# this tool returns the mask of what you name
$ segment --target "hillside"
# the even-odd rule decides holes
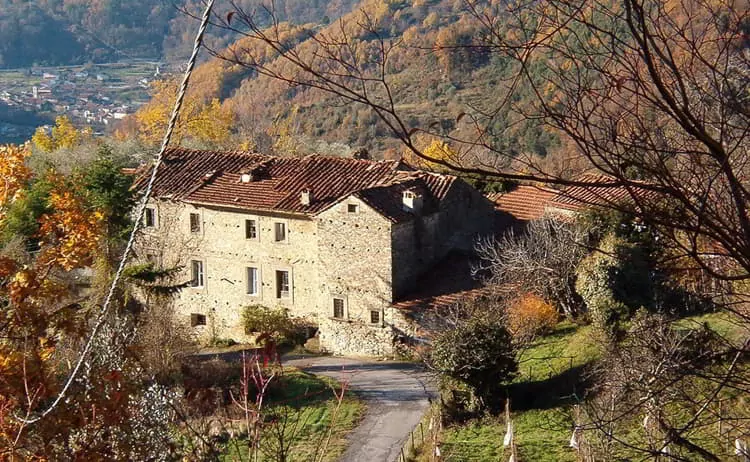
[[[42,2],[19,0],[0,0],[0,68],[15,68],[36,65],[67,65],[109,61],[128,58],[141,58],[175,60],[183,58],[189,51],[196,26],[196,20],[180,11],[184,9],[194,14],[199,14],[202,4],[199,0],[155,0],[146,2],[139,0],[50,0]],[[351,9],[354,0],[341,0],[333,2],[297,0],[275,1],[278,17],[299,22],[319,22],[338,17]],[[229,33],[214,29],[208,38],[209,43],[219,46],[227,45]],[[257,9],[261,0],[240,0],[238,4],[249,10]],[[217,14],[224,14],[230,5],[217,3]]]
[[[415,0],[411,3],[391,0],[362,0],[352,12],[326,26],[311,24],[297,26],[281,22],[277,30],[266,30],[271,35],[279,33],[286,46],[292,46],[293,53],[303,57],[321,54],[319,41],[341,36],[343,29],[356,46],[357,57],[365,72],[376,72],[379,65],[378,38],[392,45],[385,68],[386,78],[400,116],[410,127],[437,128],[447,134],[457,134],[472,128],[457,123],[457,115],[466,112],[477,114],[493,110],[487,102],[493,100],[487,89],[503,91],[511,71],[507,62],[481,48],[469,50],[436,50],[436,45],[447,47],[478,42],[482,27],[464,9],[463,3],[444,0]],[[192,95],[205,102],[217,97],[235,116],[238,139],[262,149],[283,141],[286,150],[308,152],[323,149],[330,149],[332,143],[346,144],[350,149],[363,147],[379,155],[396,155],[402,148],[376,114],[363,106],[347,103],[329,94],[302,86],[293,86],[243,66],[213,58],[199,69],[193,81]],[[507,111],[494,119],[492,142],[495,147],[544,155],[557,144],[554,136],[530,122],[516,123],[520,118],[517,112]],[[240,37],[222,53],[227,57],[237,56],[246,62],[254,61],[276,72],[291,75],[296,71],[287,61],[255,39]],[[517,89],[514,95],[521,105],[532,99],[525,89]],[[359,26],[365,20],[373,25],[366,31]]]

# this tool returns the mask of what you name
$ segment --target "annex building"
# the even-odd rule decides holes
[[[244,306],[285,307],[292,317],[303,317],[318,326],[321,348],[334,354],[393,355],[396,339],[419,334],[413,316],[405,316],[405,306],[415,306],[414,293],[425,293],[425,275],[458,269],[444,262],[460,251],[471,251],[478,236],[493,232],[493,205],[482,194],[455,176],[415,170],[401,161],[379,161],[317,156],[286,158],[240,152],[220,152],[173,149],[167,153],[147,208],[136,252],[141,260],[157,261],[163,268],[181,266],[189,286],[175,295],[174,306],[179,321],[190,325],[197,336],[247,340],[241,317]],[[136,180],[136,187],[143,187],[149,171]]]

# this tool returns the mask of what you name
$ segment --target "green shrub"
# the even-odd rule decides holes
[[[237,342],[232,339],[228,338],[214,338],[211,342],[211,346],[215,347],[224,348],[233,346],[237,344]]]
[[[480,405],[492,405],[491,398],[502,396],[499,392],[504,384],[512,380],[516,374],[518,368],[515,349],[512,342],[512,336],[500,319],[479,319],[469,320],[439,334],[434,340],[429,360],[432,367],[448,376],[469,386],[477,397]]]
[[[245,331],[248,335],[253,334],[259,334],[260,336],[269,335],[279,345],[296,345],[304,343],[306,336],[307,326],[303,321],[290,318],[286,309],[282,308],[271,309],[260,305],[253,305],[245,308],[242,314],[243,324]]]
[[[601,240],[599,250],[586,257],[577,268],[576,290],[583,299],[588,309],[592,321],[598,326],[607,330],[616,326],[620,321],[627,320],[641,306],[652,310],[656,305],[655,288],[658,283],[646,249],[637,243],[629,242],[610,233]]]

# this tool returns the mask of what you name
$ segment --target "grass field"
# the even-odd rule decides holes
[[[509,388],[519,459],[527,461],[550,462],[575,461],[575,454],[568,446],[573,424],[571,413],[574,393],[583,380],[584,367],[599,356],[591,337],[591,328],[587,326],[581,327],[564,321],[549,335],[542,338],[521,353],[519,360],[519,375]],[[444,460],[474,462],[497,460],[505,460],[511,455],[503,447],[503,439],[506,429],[504,417],[486,417],[446,428],[441,436]]]
[[[352,394],[347,392],[339,407],[333,389],[339,390],[339,384],[331,379],[314,376],[289,367],[267,396],[266,421],[260,448],[260,461],[280,461],[280,447],[288,454],[287,462],[298,461],[321,460],[320,455],[324,453],[322,461],[335,461],[346,448],[346,435],[355,428],[364,412],[366,406]],[[222,461],[246,461],[250,459],[246,440],[239,438],[228,441]],[[335,413],[335,422],[331,424]]]
[[[576,452],[569,447],[573,426],[573,414],[574,394],[579,396],[586,382],[586,366],[593,363],[599,356],[590,326],[578,326],[564,321],[551,334],[540,339],[520,355],[520,374],[509,387],[508,393],[511,399],[512,417],[520,461],[547,462],[564,462],[576,460]],[[506,429],[504,416],[486,416],[465,423],[447,427],[439,437],[444,461],[506,461],[510,456],[509,451],[503,449],[503,439]],[[704,323],[725,338],[734,339],[749,335],[746,328],[739,325],[728,314],[713,313],[682,319],[675,324],[679,327],[695,327]],[[420,460],[431,460],[423,455]]]

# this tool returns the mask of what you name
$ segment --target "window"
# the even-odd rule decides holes
[[[337,319],[345,319],[345,302],[343,298],[339,298],[335,297],[333,300],[333,317]]]
[[[247,295],[258,295],[259,291],[259,287],[258,268],[252,267],[246,267],[247,275]]]
[[[373,324],[380,324],[381,320],[381,315],[380,311],[376,310],[371,310],[370,313],[370,322]]]
[[[206,315],[201,314],[197,313],[192,313],[190,316],[190,321],[191,327],[201,326],[206,325]]]
[[[286,240],[286,224],[282,222],[276,222],[274,225],[274,231],[275,241],[278,242],[282,242]]]
[[[276,298],[286,298],[290,296],[290,286],[289,271],[282,270],[278,270],[276,273]]]
[[[199,233],[201,230],[201,224],[200,215],[197,213],[190,213],[190,229],[191,233]]]
[[[257,221],[253,219],[246,219],[245,222],[245,235],[246,239],[257,239]]]
[[[358,213],[359,211],[359,206],[356,204],[348,204],[347,209],[348,213]]]
[[[204,287],[204,271],[203,262],[199,260],[191,260],[191,278],[190,287]]]
[[[150,207],[145,208],[144,222],[144,226],[147,227],[155,227],[156,223],[156,220],[155,209]]]

